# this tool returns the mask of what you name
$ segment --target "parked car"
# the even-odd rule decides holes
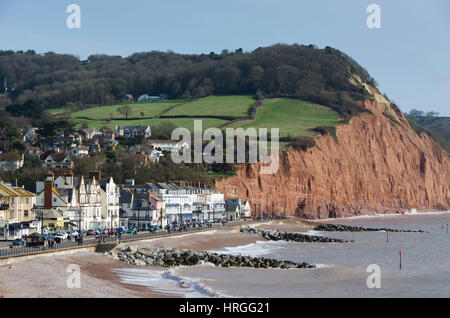
[[[96,233],[94,230],[90,229],[86,231],[86,235],[95,235]]]
[[[68,238],[68,234],[64,232],[61,232],[56,234],[55,239],[62,240],[64,240]]]
[[[136,228],[131,228],[129,229],[128,229],[127,233],[130,234],[135,234],[137,232]]]
[[[25,244],[25,240],[22,238],[16,238],[15,240],[14,238],[12,245],[15,246],[24,246]]]

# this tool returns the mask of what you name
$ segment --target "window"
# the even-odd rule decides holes
[[[28,217],[28,213],[29,211],[28,210],[24,210],[24,217]]]

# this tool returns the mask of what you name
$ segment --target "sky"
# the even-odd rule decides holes
[[[405,112],[415,108],[425,111],[436,111],[445,116],[450,116],[450,0],[370,0],[318,0],[314,1],[290,0],[132,0],[125,1],[87,0],[0,0],[0,49],[24,50],[33,49],[39,53],[52,52],[72,54],[84,59],[93,54],[102,54],[128,56],[135,52],[172,50],[178,53],[220,53],[223,49],[251,51],[259,47],[280,43],[314,44],[319,47],[332,46],[348,54],[369,71],[379,84],[380,89]],[[81,28],[67,28],[66,21],[70,14],[65,11],[70,4],[78,4],[81,9]],[[380,9],[381,28],[368,28],[366,21],[370,14],[366,10],[370,4],[377,4]]]

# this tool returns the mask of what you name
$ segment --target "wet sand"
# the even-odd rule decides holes
[[[310,222],[294,218],[290,218],[283,220],[277,220],[269,221],[254,225],[254,227],[261,229],[270,230],[274,230],[274,229],[282,231],[291,232],[306,232],[313,229],[317,224]]]

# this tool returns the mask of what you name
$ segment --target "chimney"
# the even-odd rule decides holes
[[[73,172],[70,170],[67,171],[62,175],[64,179],[66,185],[71,186],[73,186]]]
[[[96,180],[100,180],[101,178],[101,171],[90,171],[89,174],[89,178],[91,179],[95,178]]]
[[[44,186],[44,208],[47,209],[51,209],[52,207],[52,196],[53,190],[54,176],[53,172],[49,171],[47,174],[46,181],[45,179]]]

